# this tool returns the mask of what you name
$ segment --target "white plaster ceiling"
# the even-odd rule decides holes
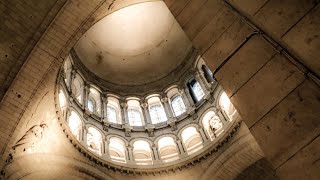
[[[180,65],[190,50],[192,45],[190,41],[173,16],[165,4],[161,1],[148,2],[137,4],[121,9],[103,18],[89,29],[80,39],[74,48],[82,63],[93,73],[103,79],[109,82],[120,85],[141,85],[150,83],[159,80],[167,75]]]

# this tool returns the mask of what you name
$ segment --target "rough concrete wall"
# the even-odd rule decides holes
[[[274,0],[264,1],[230,1],[231,5],[240,11],[240,15],[231,10],[223,1],[207,0],[209,1],[193,0],[188,1],[180,0],[178,1],[165,1],[178,20],[196,48],[201,51],[206,62],[212,70],[216,71],[215,76],[224,88],[263,150],[267,158],[272,164],[281,179],[318,179],[320,167],[319,158],[319,145],[320,123],[319,119],[320,95],[320,87],[306,75],[282,53],[281,48],[277,52],[261,35],[251,35],[255,30],[246,24],[241,18],[241,13],[292,54],[305,66],[319,76],[319,54],[320,40],[319,36],[320,30],[319,20],[320,14],[318,1],[278,1]]]
[[[17,74],[22,65],[33,48],[60,9],[67,0],[49,0],[45,1],[33,0],[5,0],[0,2],[0,23],[1,21],[0,30],[0,70],[1,68],[0,77],[0,100],[1,100]]]

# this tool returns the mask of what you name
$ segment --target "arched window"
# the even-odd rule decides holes
[[[143,125],[142,113],[139,101],[135,100],[130,100],[127,102],[128,108],[128,118],[130,126],[143,126],[144,124]]]
[[[100,132],[96,129],[92,127],[90,127],[88,128],[87,137],[87,141],[88,149],[94,152],[99,155],[101,155],[102,143],[102,136]]]
[[[137,164],[144,164],[143,162],[147,163],[148,162],[152,161],[152,152],[149,143],[143,140],[138,140],[133,143],[133,156],[135,161],[140,162]]]
[[[167,93],[167,95],[170,100],[171,107],[173,112],[176,117],[186,112],[186,107],[183,100],[181,95],[178,89],[179,88],[173,87],[175,88],[170,88],[170,89]]]
[[[155,124],[160,123],[166,121],[167,121],[167,117],[163,107],[162,105],[159,97],[151,97],[153,98],[149,98],[148,101],[150,116],[152,124]]]
[[[94,113],[96,108],[96,105],[95,100],[89,97],[88,102],[88,108],[91,113]]]
[[[111,137],[109,143],[109,154],[112,160],[117,162],[121,162],[125,163],[126,161],[125,145],[124,141],[119,138],[113,137]]]
[[[177,146],[173,138],[171,137],[162,137],[158,142],[158,147],[160,159],[166,161],[166,162],[175,160],[179,158],[177,147]]]
[[[182,98],[180,95],[178,95],[174,96],[171,100],[171,105],[174,112],[175,116],[178,116],[184,113],[185,111],[186,113],[186,108]]]
[[[191,95],[193,100],[194,100],[195,103],[199,102],[204,96],[205,95],[203,90],[199,83],[200,82],[198,82],[194,79],[189,83],[188,84],[188,85],[190,92]]]
[[[81,104],[83,103],[83,93],[84,83],[82,79],[79,75],[76,75],[76,76],[72,83],[72,92],[77,101]]]
[[[219,103],[223,110],[227,115],[228,117],[231,121],[235,119],[236,119],[236,118],[238,114],[235,108],[228,97],[225,92],[223,92],[220,97],[219,102]]]
[[[64,71],[64,79],[65,83],[67,86],[68,88],[70,85],[69,83],[71,79],[72,66],[71,61],[69,56],[68,56],[64,63],[63,69]]]
[[[63,90],[60,90],[59,93],[59,104],[61,109],[65,109],[67,104],[65,93],[64,94]]]
[[[71,132],[76,138],[78,140],[80,140],[82,128],[82,122],[79,116],[75,111],[71,111],[70,115],[68,119],[68,125]]]
[[[202,148],[202,140],[201,136],[198,132],[195,127],[189,127],[185,129],[184,129],[181,134],[182,139],[184,146],[185,147],[188,154],[194,153]]]
[[[220,119],[216,114],[214,111],[210,111],[206,113],[203,118],[202,121],[204,128],[209,136],[210,136],[211,141],[212,140],[218,136],[223,132],[223,124]]]
[[[101,99],[100,94],[96,89],[92,88],[90,88],[89,96],[88,100],[87,104],[88,102],[88,110],[92,113],[98,116],[100,116],[101,110]]]
[[[105,113],[106,111],[107,120],[112,123],[121,124],[121,116],[119,100],[117,98],[113,97],[108,97],[107,99],[108,103],[107,104],[106,109]]]
[[[201,68],[204,74],[204,76],[207,82],[210,83],[214,82],[213,74],[211,70],[205,65],[204,66],[203,64]]]

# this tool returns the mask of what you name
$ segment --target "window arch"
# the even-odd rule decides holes
[[[89,111],[94,114],[100,116],[101,110],[101,99],[100,94],[96,89],[92,88],[90,88],[88,100],[87,102],[88,108]]]
[[[100,132],[95,128],[93,127],[89,127],[87,133],[87,141],[88,149],[99,155],[101,155],[102,143],[102,136]]]
[[[105,111],[108,122],[119,124],[121,124],[121,119],[120,104],[118,99],[114,97],[108,97],[107,100],[106,110]]]
[[[178,89],[179,88],[171,88],[167,93],[167,95],[170,100],[171,107],[173,112],[176,117],[181,115],[182,114],[186,112],[186,107],[182,98],[183,98],[180,93]]]
[[[147,162],[152,161],[152,151],[148,142],[143,140],[138,140],[133,143],[133,156],[135,161],[143,163],[143,162]]]
[[[78,140],[80,140],[82,128],[82,122],[80,116],[75,111],[71,111],[70,115],[68,119],[68,125],[71,132],[76,138]]]
[[[220,97],[219,99],[219,103],[222,109],[231,121],[236,119],[236,118],[238,114],[235,108],[228,97],[225,92],[223,92]]]
[[[203,90],[199,82],[194,79],[192,80],[188,83],[188,87],[190,91],[191,96],[195,103],[199,102],[204,96],[205,95]]]
[[[162,105],[159,97],[152,97],[147,100],[150,114],[151,121],[153,125],[154,124],[160,123],[166,121],[167,121],[167,117],[163,107]]]
[[[125,142],[119,138],[115,137],[111,137],[109,141],[109,154],[111,159],[116,162],[126,162],[126,149]]]
[[[83,104],[83,94],[84,82],[82,78],[77,74],[75,78],[73,79],[72,86],[72,92],[77,101],[81,104]]]
[[[223,122],[222,124],[221,120],[217,114],[213,111],[209,111],[203,116],[202,121],[203,126],[205,130],[210,137],[211,141],[212,140],[218,136],[223,132]]]
[[[127,101],[128,109],[128,119],[130,126],[142,126],[144,125],[143,120],[142,111],[140,106],[140,102],[136,100],[129,100]]]
[[[169,162],[167,161],[172,161],[177,159],[179,158],[178,149],[177,151],[177,146],[173,138],[171,137],[165,136],[167,137],[163,137],[158,140],[158,147],[160,159]]]
[[[185,147],[188,154],[191,154],[201,149],[203,145],[202,144],[202,140],[201,136],[198,132],[195,127],[189,127],[185,129],[184,129],[181,134],[182,139],[184,146]]]

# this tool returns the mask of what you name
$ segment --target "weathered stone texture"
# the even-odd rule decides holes
[[[269,159],[270,159],[274,167],[278,167],[285,163],[288,159],[314,139],[315,137],[319,136],[320,128],[320,120],[319,122],[320,113],[319,109],[320,105],[320,89],[315,83],[307,79],[276,106],[264,117],[250,129],[252,133]]]

